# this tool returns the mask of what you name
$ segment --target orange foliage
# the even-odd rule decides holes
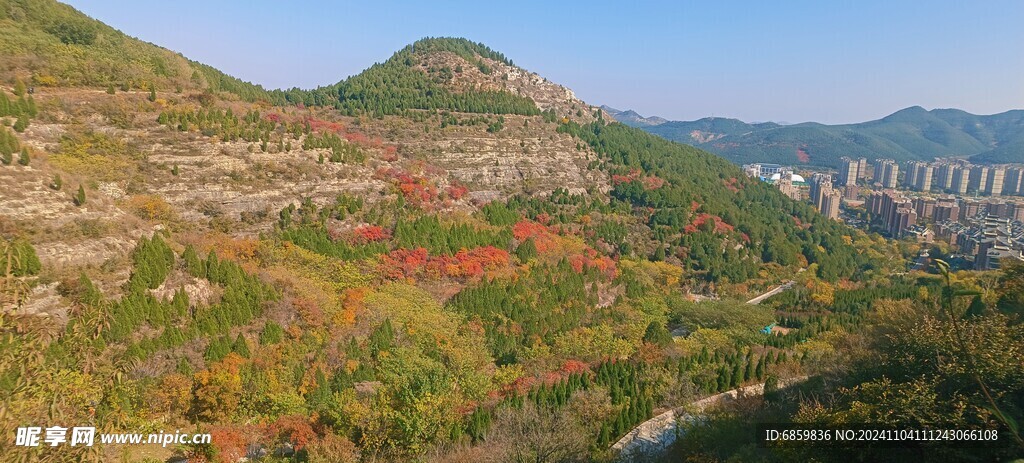
[[[317,438],[317,436],[308,417],[297,415],[280,416],[276,421],[269,426],[267,432],[269,438],[276,442],[293,444],[295,451],[300,451]]]
[[[239,375],[241,367],[245,360],[237,354],[231,352],[222,360],[209,365],[208,369],[195,374],[195,387],[194,394],[199,416],[202,420],[210,422],[219,422],[229,420],[238,407],[242,390],[242,383]]]
[[[216,450],[216,461],[220,463],[234,463],[245,457],[249,441],[245,436],[240,429],[232,426],[218,426],[210,428],[210,435],[211,443]]]
[[[357,288],[350,288],[345,290],[342,295],[342,300],[341,323],[349,325],[354,323],[358,314],[365,308],[364,299],[369,289],[362,287]]]
[[[309,325],[315,327],[323,326],[324,321],[324,316],[323,312],[317,303],[313,300],[299,297],[292,298],[292,305],[303,320]]]
[[[533,237],[538,252],[545,252],[557,248],[557,242],[556,237],[549,228],[539,223],[523,219],[516,223],[513,227],[513,237],[520,242]]]
[[[381,168],[376,171],[374,178],[383,180],[388,179],[396,186],[405,200],[415,205],[420,206],[426,205],[431,201],[436,198],[438,193],[436,187],[424,177],[411,174],[403,170],[395,168]]]
[[[617,274],[617,269],[615,261],[607,256],[600,256],[595,249],[587,247],[582,254],[569,255],[568,260],[570,265],[576,273],[582,273],[584,269],[596,269],[603,274],[613,279]]]

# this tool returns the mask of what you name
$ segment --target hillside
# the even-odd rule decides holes
[[[694,145],[725,157],[737,163],[766,162],[836,167],[841,156],[908,160],[929,160],[939,157],[972,157],[972,161],[983,163],[1024,162],[1024,111],[1018,110],[992,115],[979,116],[955,109],[937,109],[929,111],[919,107],[910,107],[878,120],[854,124],[828,125],[813,123],[782,125],[771,123],[749,124],[735,119],[721,118],[707,118],[694,121],[672,121],[640,128],[671,140]]]
[[[104,430],[194,429],[214,435],[213,444],[79,448],[19,447],[0,441],[0,460],[166,460],[175,454],[208,461],[236,461],[253,448],[266,450],[270,461],[495,461],[548,444],[522,437],[542,425],[569,459],[607,459],[606,449],[632,427],[680,398],[715,393],[811,367],[795,341],[776,345],[761,329],[785,315],[803,339],[813,339],[833,326],[826,313],[785,314],[737,302],[798,275],[820,302],[834,292],[903,268],[899,247],[825,218],[715,155],[610,121],[607,113],[481,44],[458,38],[424,38],[350,78],[319,89],[265,90],[129,37],[54,1],[2,1],[0,133],[0,311],[0,397],[0,432],[14,436],[17,427],[91,423]]]
[[[669,121],[665,119],[657,116],[647,117],[642,116],[634,111],[630,110],[623,111],[603,105],[600,108],[605,111],[616,121],[632,127],[638,127],[658,125]]]

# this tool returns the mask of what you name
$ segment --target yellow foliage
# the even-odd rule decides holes
[[[34,81],[36,85],[44,87],[55,87],[59,85],[59,80],[55,77],[51,75],[39,75],[34,77]]]
[[[124,180],[133,175],[136,169],[135,161],[142,158],[139,154],[128,146],[124,141],[112,138],[103,134],[90,132],[83,134],[73,134],[66,136],[61,140],[58,152],[50,157],[50,162],[60,169],[104,181]]]
[[[176,214],[174,210],[162,197],[154,195],[138,195],[130,197],[126,202],[126,207],[139,217],[148,220],[154,220],[162,222],[172,221],[176,218]]]

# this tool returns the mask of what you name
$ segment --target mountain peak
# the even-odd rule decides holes
[[[482,43],[472,41],[468,39],[459,37],[426,37],[419,40],[397,52],[395,57],[407,52],[417,54],[425,54],[447,52],[457,55],[468,61],[472,61],[484,58],[506,64],[510,66],[515,66],[512,61],[499,52],[495,51]]]
[[[645,127],[659,125],[669,121],[668,120],[657,116],[645,117],[633,110],[619,110],[602,104],[601,108],[609,114],[612,118],[621,123],[634,127]]]

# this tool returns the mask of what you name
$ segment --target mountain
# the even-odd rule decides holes
[[[0,444],[0,461],[159,460],[238,461],[247,454],[291,449],[303,461],[472,461],[534,452],[526,435],[545,422],[565,453],[552,461],[603,460],[612,443],[682,395],[710,394],[765,380],[767,373],[800,371],[807,349],[834,320],[822,307],[782,314],[742,302],[797,275],[816,291],[799,301],[846,300],[841,290],[904,268],[891,245],[822,216],[716,155],[608,120],[605,112],[486,46],[461,38],[423,38],[357,75],[317,89],[266,90],[115,30],[51,0],[0,0],[0,322],[6,355],[0,356],[0,394],[5,398],[0,435],[18,435],[17,427],[84,422],[104,430],[185,429],[214,434],[211,445],[63,447],[57,450]],[[792,338],[766,337],[760,330],[783,317],[801,330]],[[859,319],[844,308],[834,326],[845,327]],[[694,293],[721,298],[698,304]],[[694,333],[689,339],[673,339],[672,331]]]
[[[939,157],[971,157],[972,161],[983,163],[1024,162],[1024,110],[1013,110],[998,114],[981,116],[954,109],[935,109],[930,111],[917,106],[904,109],[878,120],[854,124],[828,125],[813,123],[782,125],[771,123],[749,124],[735,119],[707,118],[695,121],[673,121],[641,128],[671,140],[691,144],[723,156],[737,163],[766,162],[836,167],[841,156],[875,158],[892,158],[898,160],[929,160]]]
[[[609,114],[616,121],[632,127],[655,126],[667,122],[667,120],[658,116],[644,117],[632,110],[621,111],[602,104],[601,108]]]

